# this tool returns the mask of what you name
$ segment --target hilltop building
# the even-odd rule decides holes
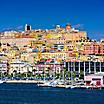
[[[25,27],[25,31],[31,31],[31,25],[27,25],[26,23]]]

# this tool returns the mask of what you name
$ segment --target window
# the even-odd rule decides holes
[[[102,80],[99,78],[92,78],[92,80]]]

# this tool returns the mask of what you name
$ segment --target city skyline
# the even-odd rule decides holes
[[[95,38],[99,40],[99,39],[104,37],[104,32],[103,28],[104,22],[103,20],[104,16],[103,11],[104,9],[103,4],[104,4],[103,0],[91,0],[93,1],[88,0],[82,1],[84,0],[60,0],[62,1],[56,0],[58,1],[52,0],[53,1],[45,0],[38,0],[40,1],[32,0],[7,0],[9,1],[3,0],[3,1],[1,0],[1,5],[0,10],[1,14],[0,21],[0,31],[2,31],[4,29],[14,27],[12,28],[19,27],[23,27],[26,23],[32,25],[33,29],[42,28],[46,29],[47,28],[55,28],[53,27],[57,24],[59,24],[63,27],[68,23],[72,24],[73,27],[78,27],[88,32],[88,36],[95,39]]]

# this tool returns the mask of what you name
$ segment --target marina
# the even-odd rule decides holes
[[[82,83],[74,83],[74,85],[70,84],[65,84],[65,82],[63,82],[63,83],[58,80],[59,81],[55,80],[57,81],[50,80],[52,81],[48,81],[36,80],[38,81],[34,80],[10,80],[6,81],[2,81],[0,84],[6,83],[9,84],[14,84],[12,83],[17,84],[23,84],[21,83],[26,84],[34,84],[38,86],[39,87],[48,87],[52,88],[50,87],[54,88],[58,88],[71,89],[93,89],[91,90],[96,89],[101,89],[99,90],[104,89],[104,85],[98,85],[100,86],[94,85],[85,85],[85,83],[81,84]]]

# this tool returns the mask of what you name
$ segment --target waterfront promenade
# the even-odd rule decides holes
[[[7,80],[6,83],[36,83],[34,84],[40,83],[44,83],[44,81],[42,80]]]

